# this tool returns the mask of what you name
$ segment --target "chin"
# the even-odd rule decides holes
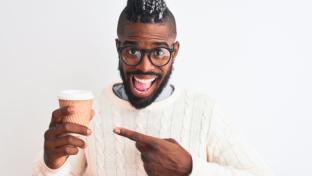
[[[137,74],[126,74],[120,65],[119,66],[120,76],[121,76],[123,83],[129,102],[134,108],[138,109],[142,109],[152,104],[160,94],[166,85],[171,75],[172,71],[173,70],[172,65],[168,72],[164,75],[156,74],[141,73]]]
[[[143,78],[135,75],[130,75],[127,82],[125,84],[124,82],[126,92],[130,103],[134,108],[138,109],[142,109],[152,104],[162,91],[162,88],[157,85],[161,85],[162,81],[158,78],[150,76],[148,79],[147,77]]]

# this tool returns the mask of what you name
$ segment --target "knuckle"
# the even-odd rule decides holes
[[[46,130],[44,134],[44,138],[45,140],[49,138],[50,134],[50,130]]]
[[[47,150],[51,149],[51,143],[49,141],[45,141],[44,144],[44,149]]]
[[[57,109],[53,111],[52,114],[52,118],[56,118],[58,113],[59,109]]]
[[[44,148],[44,154],[48,156],[49,154],[50,156],[51,150],[48,150]]]
[[[176,140],[172,138],[168,138],[168,140],[174,143],[176,143]]]
[[[54,117],[56,115],[57,111],[58,110],[54,110],[53,112],[52,110],[52,117]]]

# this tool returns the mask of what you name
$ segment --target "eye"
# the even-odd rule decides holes
[[[160,48],[158,48],[154,50],[153,53],[154,56],[163,56],[164,55],[164,51]]]
[[[136,56],[140,56],[140,51],[138,49],[134,48],[129,48],[128,50],[128,54],[131,55]]]

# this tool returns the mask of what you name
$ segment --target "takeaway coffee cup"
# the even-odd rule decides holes
[[[65,90],[61,91],[58,97],[59,101],[59,106],[61,107],[68,106],[73,107],[74,111],[73,115],[65,116],[63,119],[63,123],[67,122],[79,124],[88,127],[92,114],[92,103],[94,96],[92,92],[91,91],[81,90]]]

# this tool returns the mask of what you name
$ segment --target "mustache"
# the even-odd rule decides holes
[[[132,75],[149,75],[153,76],[162,77],[162,75],[158,73],[152,72],[145,72],[138,70],[134,71],[129,71],[125,73],[129,76]]]

